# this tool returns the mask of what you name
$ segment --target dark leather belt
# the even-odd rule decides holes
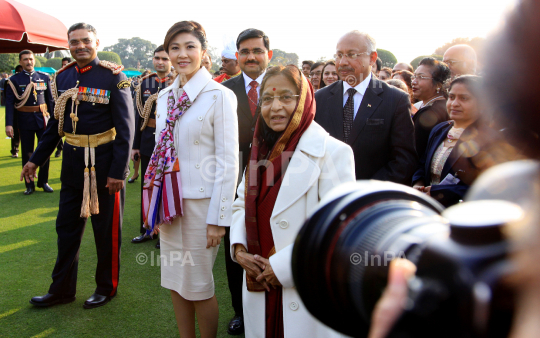
[[[41,113],[40,106],[24,106],[19,108],[16,110],[23,112],[34,113]]]
[[[148,120],[147,127],[156,128],[156,119],[149,118]]]

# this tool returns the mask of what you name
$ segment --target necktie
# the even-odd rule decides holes
[[[257,108],[258,96],[256,88],[257,88],[258,84],[256,81],[251,81],[250,84],[251,88],[248,92],[249,105],[251,112],[253,118],[255,116],[256,108]]]
[[[354,100],[353,96],[357,91],[353,88],[349,88],[347,91],[349,96],[347,100],[343,109],[343,118],[344,126],[343,124],[344,136],[344,142],[347,143],[349,138],[350,133],[352,129],[354,118]]]

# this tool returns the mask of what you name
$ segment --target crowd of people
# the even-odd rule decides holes
[[[269,37],[260,29],[246,29],[222,51],[220,72],[212,74],[205,29],[198,22],[184,21],[173,24],[152,57],[154,69],[131,83],[121,71],[122,67],[97,59],[98,36],[94,26],[79,22],[68,29],[68,41],[74,61],[68,60],[52,79],[33,70],[33,52],[23,50],[19,56],[22,71],[5,81],[6,134],[14,139],[14,128],[20,131],[25,194],[32,193],[34,177],[39,177],[37,185],[47,191],[48,160],[65,135],[59,211],[57,221],[58,255],[49,292],[30,301],[35,306],[45,307],[74,301],[80,240],[87,218],[92,218],[98,254],[97,291],[83,304],[88,309],[105,305],[117,294],[125,188],[130,158],[139,168],[128,181],[133,184],[140,175],[141,205],[139,233],[131,243],[143,243],[159,236],[162,261],[176,254],[192,256],[193,264],[161,264],[161,286],[170,290],[180,337],[194,337],[196,320],[202,337],[215,337],[218,330],[218,304],[215,296],[212,270],[222,239],[224,243],[228,283],[235,315],[227,327],[230,335],[245,333],[247,337],[320,337],[341,336],[312,317],[296,292],[290,263],[295,237],[320,200],[334,187],[367,178],[412,186],[447,206],[459,203],[478,176],[492,165],[527,155],[525,150],[509,146],[499,119],[494,118],[483,95],[485,81],[476,73],[477,57],[471,46],[457,45],[447,49],[442,61],[429,57],[422,59],[416,69],[403,61],[388,69],[378,58],[375,38],[358,30],[345,33],[337,42],[333,60],[323,62],[303,61],[301,65],[268,66],[272,56]],[[37,135],[39,142],[34,152],[33,138]]]

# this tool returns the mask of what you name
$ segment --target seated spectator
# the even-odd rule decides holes
[[[446,108],[446,92],[443,88],[444,83],[450,76],[450,70],[445,64],[431,57],[428,57],[421,60],[415,74],[412,78],[412,88],[414,97],[423,102],[413,118],[415,129],[415,134],[416,148],[419,158],[421,158],[426,148],[430,133],[433,127],[440,123],[448,120],[448,114]]]
[[[384,67],[380,70],[379,74],[379,78],[381,81],[385,81],[385,82],[391,78],[392,73],[392,69],[388,67]]]
[[[322,80],[320,88],[322,88],[331,84],[339,80],[339,77],[337,73],[335,62],[334,60],[330,60],[325,63],[325,64],[322,71]]]
[[[302,72],[307,79],[311,78],[310,77],[310,73],[312,65],[313,67],[314,62],[310,60],[306,60],[302,62]]]
[[[238,197],[233,205],[233,219],[230,232],[231,257],[244,268],[243,289],[243,300],[245,337],[336,337],[341,336],[315,319],[307,310],[296,291],[292,276],[291,259],[293,244],[298,233],[308,216],[330,189],[340,184],[355,181],[353,152],[349,146],[329,136],[327,132],[313,120],[316,112],[313,89],[297,68],[293,71],[290,67],[276,66],[267,71],[260,87],[261,102],[248,165],[238,189]]]
[[[400,62],[395,65],[392,71],[394,73],[398,71],[408,71],[412,73],[414,73],[414,68],[410,64],[402,62]]]
[[[482,114],[483,106],[480,95],[481,91],[481,77],[469,75],[458,77],[450,83],[449,96],[446,106],[452,120],[437,124],[429,136],[427,148],[420,160],[420,166],[413,177],[413,187],[431,196],[445,206],[449,206],[457,203],[463,198],[469,187],[484,168],[484,163],[490,161],[482,161],[474,156],[486,151],[489,153],[497,147],[497,133],[488,127],[486,119]]]
[[[322,71],[324,66],[324,62],[316,62],[311,66],[310,75],[310,79],[313,87],[315,91],[316,91],[321,88]]]

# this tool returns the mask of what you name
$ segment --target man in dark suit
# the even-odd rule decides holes
[[[273,54],[269,47],[269,38],[262,31],[255,29],[247,29],[239,34],[236,44],[238,50],[236,56],[243,74],[222,83],[226,87],[234,91],[238,101],[237,112],[238,116],[240,160],[239,184],[249,158],[250,147],[253,137],[257,118],[256,111],[260,86],[270,60]],[[228,333],[235,335],[244,333],[242,301],[243,268],[231,260],[230,249],[229,229],[227,226],[225,238],[225,252],[227,276],[235,315],[229,324]]]
[[[340,80],[318,91],[315,95],[317,107],[315,121],[328,131],[330,135],[350,145],[354,151],[356,179],[374,179],[411,185],[411,179],[418,163],[414,145],[414,127],[410,116],[411,104],[407,94],[380,81],[373,76],[371,70],[377,59],[375,40],[367,34],[353,31],[343,36],[337,44],[335,59]]]

